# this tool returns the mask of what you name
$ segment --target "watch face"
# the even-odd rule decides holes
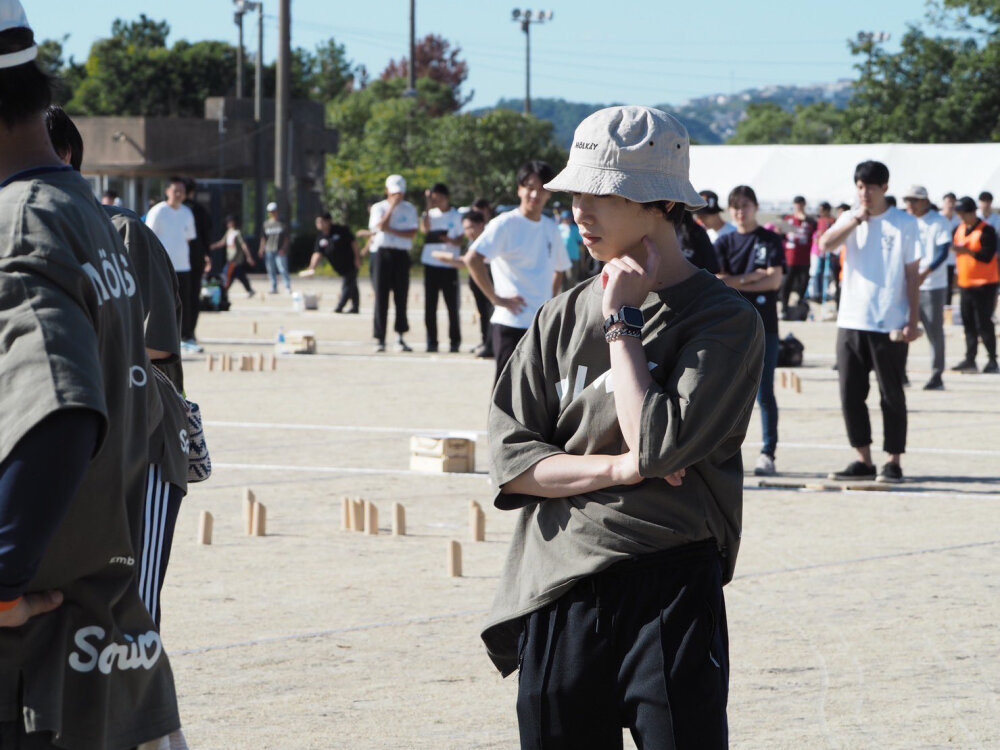
[[[632,327],[641,328],[644,323],[644,317],[642,312],[640,309],[626,306],[622,308],[621,313],[623,322],[628,326]]]

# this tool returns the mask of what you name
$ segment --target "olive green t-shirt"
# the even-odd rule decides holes
[[[723,560],[725,582],[731,579],[740,540],[743,475],[741,449],[761,375],[764,340],[761,319],[751,304],[710,274],[700,270],[685,281],[649,295],[642,306],[645,322],[641,337],[652,380],[642,405],[639,466],[644,482],[558,499],[496,494],[495,505],[502,509],[521,509],[483,639],[492,660],[505,676],[517,668],[517,644],[524,616],[558,599],[579,580],[624,559],[714,538]],[[545,303],[516,349],[495,388],[488,426],[492,479],[499,489],[547,456],[565,453],[619,455],[628,451],[618,422],[608,346],[602,329],[602,287],[598,276]],[[674,488],[661,478],[686,468],[683,484]]]
[[[282,249],[287,237],[287,227],[283,222],[271,219],[267,219],[263,225],[263,230],[265,237],[265,253],[275,253]]]
[[[81,484],[50,544],[41,554],[40,567],[27,592],[58,590],[64,593],[64,604],[16,629],[0,629],[0,722],[23,721],[27,732],[52,731],[56,746],[85,750],[130,747],[167,734],[180,726],[171,670],[155,626],[139,596],[135,573],[150,429],[162,419],[162,408],[143,342],[143,309],[129,254],[83,178],[75,172],[46,169],[25,174],[0,189],[0,462],[26,433],[49,414],[65,408],[88,408],[104,416],[101,439]],[[53,456],[53,470],[58,470],[58,456]]]
[[[149,462],[160,467],[165,481],[186,490],[188,465],[187,444],[187,406],[183,396],[183,375],[180,352],[181,306],[177,278],[168,254],[153,231],[132,212],[119,207],[103,206],[122,239],[131,260],[144,311],[144,338],[146,347],[169,354],[169,358],[156,361],[153,366],[167,377],[156,377],[154,385],[159,392],[163,408],[163,417],[150,439]]]

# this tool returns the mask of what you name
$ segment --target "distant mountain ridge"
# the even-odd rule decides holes
[[[735,94],[718,94],[692,99],[681,105],[658,104],[653,106],[675,114],[685,124],[693,141],[706,145],[723,144],[731,138],[750,103],[772,102],[790,111],[796,107],[828,101],[838,108],[845,107],[853,93],[853,81],[841,80],[833,83],[808,86],[771,86],[747,89]],[[600,109],[621,103],[599,104],[573,102],[552,98],[533,98],[532,103],[532,114],[539,118],[553,122],[556,141],[567,149],[570,145],[575,128],[583,118]],[[523,99],[501,99],[495,106],[472,111],[476,114],[495,109],[508,109],[518,111],[523,110]]]

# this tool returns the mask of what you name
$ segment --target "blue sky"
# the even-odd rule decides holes
[[[925,25],[923,3],[916,0],[840,0],[836,3],[780,0],[759,3],[727,1],[677,3],[630,0],[546,0],[533,7],[480,0],[417,0],[417,36],[436,33],[459,45],[471,71],[465,89],[476,93],[470,106],[488,106],[502,97],[524,97],[524,35],[510,17],[512,7],[554,10],[553,22],[532,26],[532,95],[598,103],[677,104],[695,96],[732,92],[763,85],[824,83],[855,76],[846,42],[861,30],[890,32],[889,50],[895,49],[908,24]],[[170,41],[216,39],[237,42],[232,0],[90,1],[83,15],[80,0],[22,0],[39,38],[59,38],[68,33],[67,51],[82,62],[94,40],[108,35],[114,17],[134,19],[142,13],[171,25]],[[390,60],[407,54],[409,0],[292,0],[292,45],[312,48],[332,36],[345,45],[349,56],[376,77]],[[273,59],[276,50],[277,0],[265,0],[265,59]],[[246,43],[251,52],[256,46],[256,16],[246,18]]]

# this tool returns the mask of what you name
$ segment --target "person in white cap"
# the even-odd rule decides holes
[[[394,174],[387,177],[385,184],[387,198],[372,206],[369,218],[369,230],[373,233],[370,244],[375,290],[375,308],[373,326],[373,333],[376,340],[376,352],[384,352],[388,315],[389,298],[391,293],[395,309],[395,330],[398,336],[397,349],[404,352],[413,351],[404,339],[404,335],[409,329],[407,315],[407,301],[411,261],[410,252],[419,224],[417,209],[409,202],[405,200],[406,182],[402,176]]]
[[[728,645],[722,586],[732,578],[740,540],[743,476],[741,450],[760,379],[764,346],[763,325],[752,305],[710,273],[684,259],[675,230],[685,212],[705,205],[688,180],[688,135],[681,123],[660,110],[629,106],[599,110],[576,129],[567,166],[545,189],[573,193],[573,214],[590,255],[605,264],[602,274],[543,304],[495,387],[488,426],[497,508],[521,509],[484,638],[489,655],[504,676],[520,669],[517,705],[522,748],[621,748],[623,726],[630,729],[639,747],[722,748],[727,746]]]
[[[156,627],[135,584],[150,425],[158,423],[163,408],[145,348],[142,295],[126,249],[84,179],[53,151],[43,116],[51,98],[51,82],[34,62],[38,47],[17,0],[0,0],[0,237],[0,335],[4,348],[0,365],[0,547],[0,747],[117,750],[159,740],[180,726],[171,670]]]
[[[907,211],[917,220],[920,246],[920,317],[931,347],[932,373],[923,390],[944,390],[942,377],[945,364],[944,310],[948,286],[946,262],[950,254],[952,235],[950,224],[947,219],[931,208],[927,190],[924,186],[913,185],[903,198]]]
[[[259,255],[264,258],[265,266],[270,282],[270,293],[275,294],[278,290],[278,274],[282,277],[287,292],[291,293],[291,286],[288,268],[288,254],[290,246],[290,237],[287,225],[279,217],[279,208],[277,202],[269,202],[266,207],[268,217],[263,224],[259,247]]]

